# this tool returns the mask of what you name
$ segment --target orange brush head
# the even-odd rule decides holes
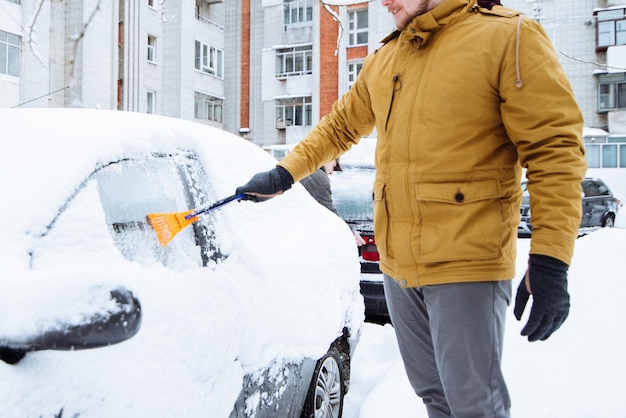
[[[158,239],[162,246],[164,247],[183,229],[200,218],[196,216],[186,220],[186,216],[192,213],[194,209],[183,212],[175,213],[154,213],[146,215],[148,221],[155,231]]]

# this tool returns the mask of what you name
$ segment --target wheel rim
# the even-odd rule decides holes
[[[327,357],[321,365],[317,379],[315,393],[315,418],[338,418],[341,404],[341,382],[339,366],[333,357]]]
[[[614,226],[614,221],[612,217],[610,216],[605,220],[604,227],[611,228],[615,227]]]

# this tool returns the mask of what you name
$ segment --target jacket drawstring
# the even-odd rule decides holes
[[[516,75],[516,80],[515,84],[517,88],[521,88],[523,84],[521,79],[520,60],[520,38],[522,18],[522,14],[520,14],[518,18],[517,28],[516,35],[516,55],[515,59]]]

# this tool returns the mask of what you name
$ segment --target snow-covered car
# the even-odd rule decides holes
[[[23,355],[0,362],[0,415],[8,417],[227,417],[340,416],[344,395],[349,388],[350,363],[363,323],[363,299],[359,291],[359,263],[350,231],[340,219],[318,204],[300,185],[262,204],[239,200],[207,213],[179,231],[167,245],[161,245],[147,214],[176,214],[208,205],[230,195],[254,173],[272,168],[277,162],[259,147],[225,131],[178,119],[137,113],[80,109],[0,109],[3,142],[0,157],[0,182],[4,200],[0,207],[0,346]],[[96,332],[108,327],[126,332]],[[40,343],[51,335],[56,342]]]

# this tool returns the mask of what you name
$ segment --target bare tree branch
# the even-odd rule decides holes
[[[323,7],[333,18],[339,25],[337,41],[337,47],[335,51],[335,57],[338,53],[340,43],[344,30],[344,26],[339,16],[336,12],[332,10],[331,6],[346,6],[369,2],[377,1],[379,0],[320,0]]]
[[[567,58],[571,59],[575,61],[587,64],[591,64],[598,67],[608,69],[615,69],[621,71],[626,71],[626,68],[613,66],[592,61],[585,60],[573,57],[561,51],[559,51],[559,53]]]
[[[332,10],[330,6],[323,1],[322,2],[323,8],[332,16],[334,20],[338,22],[339,27],[338,31],[338,35],[336,44],[336,48],[333,55],[337,56],[339,49],[341,39],[344,31],[344,27],[338,14],[333,10]]]
[[[40,55],[36,48],[37,42],[35,38],[35,32],[34,27],[37,21],[37,19],[42,10],[43,6],[45,0],[38,0],[31,18],[27,26],[24,31],[27,37],[27,42],[32,53],[43,66],[47,65]]]
[[[160,2],[161,6],[161,19],[163,23],[166,23],[171,20],[176,18],[177,16],[175,15],[170,18],[168,18],[166,17],[166,13],[165,0],[161,0]]]
[[[80,106],[81,102],[79,96],[76,91],[75,66],[78,53],[79,42],[84,38],[88,28],[93,20],[96,14],[100,9],[102,0],[98,0],[97,5],[91,13],[87,21],[84,23],[80,32],[67,38],[72,42],[71,49],[71,55],[69,56],[67,61],[68,65],[68,74],[70,79],[69,84],[72,88],[71,90],[73,99],[73,104]]]

